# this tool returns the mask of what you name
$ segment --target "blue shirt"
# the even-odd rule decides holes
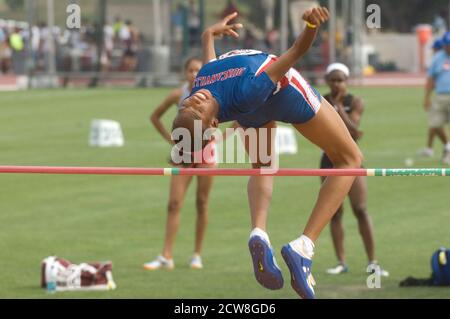
[[[224,122],[236,120],[242,125],[248,127],[259,127],[271,121],[281,121],[289,123],[304,123],[315,115],[315,111],[309,106],[308,101],[293,88],[287,86],[282,90],[268,76],[263,70],[276,57],[254,50],[237,50],[228,53],[203,66],[196,77],[191,94],[201,89],[208,89],[220,105],[218,118],[220,122]],[[312,88],[313,94],[319,96]]]
[[[450,94],[450,56],[444,50],[435,54],[432,61],[431,65],[429,69],[428,75],[434,79],[436,92],[438,94]]]

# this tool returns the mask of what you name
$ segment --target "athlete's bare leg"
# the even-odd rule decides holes
[[[350,202],[352,207],[353,212],[358,221],[359,231],[363,240],[364,245],[369,262],[376,261],[375,252],[375,247],[372,222],[369,215],[367,211],[367,185],[365,177],[360,176],[356,177],[355,181],[349,193]]]
[[[191,176],[172,176],[171,179],[169,200],[168,207],[168,211],[166,227],[166,231],[164,245],[163,249],[162,256],[167,259],[172,259],[173,246],[179,226],[180,222],[180,212],[184,201],[185,195],[192,178]]]
[[[359,168],[361,165],[362,155],[342,120],[331,105],[324,99],[322,99],[322,104],[320,109],[316,116],[306,123],[293,126],[304,136],[323,150],[333,163],[334,168],[341,169]],[[331,219],[341,204],[348,193],[354,181],[355,177],[346,176],[338,177],[328,177],[324,182],[320,190],[318,198],[305,228],[303,234],[314,241],[318,238],[322,230]]]
[[[208,202],[209,196],[213,183],[213,176],[198,176],[197,193],[196,199],[197,215],[196,227],[195,244],[194,253],[200,255],[208,221]],[[216,165],[199,165],[198,168],[207,168],[216,167]]]

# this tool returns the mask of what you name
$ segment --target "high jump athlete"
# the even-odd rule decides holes
[[[275,120],[292,124],[301,134],[319,147],[327,154],[336,169],[360,168],[362,159],[359,149],[342,120],[333,107],[312,88],[292,66],[307,52],[314,40],[319,26],[328,20],[329,14],[326,8],[321,7],[308,10],[302,15],[307,25],[292,47],[278,58],[258,51],[248,50],[236,50],[217,58],[214,48],[214,38],[225,35],[238,36],[236,30],[242,26],[238,24],[227,25],[228,21],[235,18],[236,14],[231,15],[206,30],[202,36],[204,61],[211,61],[202,67],[196,79],[190,97],[184,100],[183,105],[173,123],[173,130],[186,129],[194,136],[196,121],[201,123],[202,133],[217,127],[219,123],[236,120],[243,128],[255,128],[257,131],[276,127]],[[283,246],[281,253],[290,270],[292,288],[303,298],[314,298],[314,280],[311,273],[315,242],[323,229],[327,225],[347,194],[355,178],[348,176],[328,177],[322,185],[315,205],[303,232],[299,229],[300,236]],[[249,243],[256,279],[263,286],[269,289],[280,289],[283,285],[283,278],[275,259],[274,253],[266,229],[266,222],[273,189],[273,176],[251,176],[248,185],[248,195],[252,228]],[[265,163],[258,155],[252,164],[255,169],[274,163]],[[202,150],[195,146],[189,150],[190,156]],[[273,143],[273,134],[270,134],[267,144]],[[208,140],[200,146],[206,148]],[[246,143],[246,149],[252,146]]]

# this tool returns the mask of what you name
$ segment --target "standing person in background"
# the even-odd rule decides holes
[[[441,37],[443,36],[448,28],[447,21],[446,22],[448,15],[445,11],[446,10],[442,10],[440,13],[435,15],[434,18],[433,22],[432,24],[434,33],[438,36]]]
[[[20,28],[15,27],[12,32],[9,36],[9,46],[11,49],[12,56],[11,54],[12,69],[15,74],[24,74],[25,70],[23,63],[25,52],[24,53],[25,46],[24,39]]]
[[[441,50],[435,54],[428,72],[428,77],[425,89],[424,109],[428,112],[430,130],[433,130],[443,143],[444,147],[442,162],[446,165],[450,165],[450,144],[448,140],[448,136],[445,130],[445,126],[449,123],[450,113],[450,31],[444,35],[442,40],[443,46],[443,50]],[[429,139],[428,149],[429,155],[433,155],[431,147],[433,142]],[[435,89],[436,95],[434,103],[432,103],[432,93]]]
[[[11,49],[9,45],[9,38],[8,34],[4,28],[3,30],[0,26],[0,72],[4,74],[8,73],[10,71],[11,65],[11,57],[12,53]]]
[[[153,261],[144,264],[144,269],[149,270],[154,270],[162,268],[171,269],[175,266],[172,253],[175,239],[179,227],[180,219],[180,213],[187,190],[192,180],[192,176],[172,176],[171,178],[165,239],[162,253]],[[171,106],[175,105],[180,109],[182,101],[189,96],[196,76],[202,65],[202,60],[195,58],[191,58],[186,62],[184,71],[186,79],[186,83],[181,87],[172,91],[153,113],[151,117],[151,121],[155,127],[166,141],[172,145],[174,144],[170,134],[161,121],[161,117],[166,113]],[[208,201],[213,182],[213,176],[198,176],[197,192],[196,206],[197,204],[197,217],[195,243],[194,253],[189,266],[194,269],[199,269],[203,268],[201,257],[201,251],[206,229],[208,217]],[[201,164],[195,165],[195,167],[208,168],[215,168],[217,163]],[[214,158],[214,153],[210,155]]]
[[[220,19],[223,19],[230,15],[234,13],[237,13],[236,18],[233,18],[230,22],[229,20],[229,24],[236,24],[237,22],[237,16],[241,14],[240,13],[237,6],[234,2],[233,0],[228,0],[227,5],[222,12],[220,16]]]
[[[120,32],[120,36],[123,42],[124,50],[122,61],[122,71],[131,72],[136,70],[137,63],[138,61],[137,57],[139,45],[139,31],[133,24],[131,20],[127,20],[122,28]]]
[[[201,18],[199,13],[196,7],[195,2],[194,0],[190,0],[189,5],[188,12],[188,16],[187,20],[189,32],[189,41],[191,46],[196,46],[199,44],[201,23]]]
[[[101,60],[102,68],[105,72],[110,70],[113,51],[114,49],[114,27],[108,24],[105,24],[103,28],[104,45],[104,49],[102,52]]]
[[[183,13],[183,6],[180,4],[178,4],[176,10],[172,13],[171,18],[172,27],[173,33],[173,37],[175,44],[176,55],[181,55],[182,51],[183,37],[183,18],[184,20]]]
[[[435,137],[438,136],[444,145],[446,144],[446,136],[445,129],[443,128],[435,128],[429,127],[428,132],[427,147],[423,149],[418,151],[418,155],[424,157],[432,157],[434,156],[434,152],[433,147]],[[435,55],[443,49],[443,43],[442,39],[438,39],[434,41],[432,48],[433,52],[433,56]],[[430,111],[427,112],[430,114]]]
[[[326,71],[326,82],[331,92],[324,96],[324,97],[335,109],[347,127],[353,139],[357,142],[361,138],[362,133],[359,129],[361,119],[364,109],[364,105],[362,99],[349,94],[347,90],[347,81],[350,75],[348,67],[340,63],[334,63],[329,65]],[[369,264],[373,270],[377,263],[375,255],[375,248],[372,223],[367,211],[367,188],[366,177],[360,176],[355,179],[348,195],[350,200],[353,212],[358,221],[359,231],[363,240]],[[344,242],[344,231],[342,222],[343,210],[343,206],[341,205],[331,219],[330,226],[332,238],[338,261],[338,266],[328,269],[326,273],[335,275],[348,272],[348,268],[345,257]],[[322,169],[328,169],[333,168],[333,164],[327,155],[323,152],[320,167]],[[380,268],[382,276],[389,276],[388,272]],[[324,182],[326,179],[322,177],[320,181]]]
[[[118,38],[122,27],[123,27],[123,22],[120,16],[116,16],[114,20],[113,26],[114,36]]]
[[[223,20],[224,19],[232,14],[236,13],[236,17],[232,19],[229,23],[230,25],[239,23],[238,22],[238,16],[240,16],[241,15],[239,10],[238,7],[233,0],[228,0],[226,6],[219,15],[219,19]],[[222,40],[222,48],[220,48],[224,51],[228,51],[230,45],[233,45],[233,47],[237,47],[237,43],[236,38],[231,37],[223,37]],[[245,40],[249,40],[248,38],[244,40],[244,45],[246,45]],[[252,32],[248,29],[246,35],[248,32]],[[246,48],[250,48],[250,46],[246,46]]]
[[[275,53],[277,50],[277,45],[279,41],[279,33],[277,29],[273,28],[272,30],[268,31],[265,35],[265,37],[264,42],[266,46],[266,50],[270,53]]]

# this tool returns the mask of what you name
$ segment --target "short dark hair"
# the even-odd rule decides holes
[[[199,145],[195,143],[195,139],[200,137],[195,136],[194,122],[202,119],[194,112],[185,111],[181,110],[178,113],[173,122],[172,130],[172,134],[176,129],[183,128],[187,129],[190,133],[190,137],[183,136],[179,139],[174,139],[173,135],[171,136],[176,145],[184,140],[182,139],[186,137],[190,139],[190,150],[184,150],[178,149],[178,155],[181,156],[188,155],[191,160],[187,163],[180,163],[181,165],[186,166],[191,166],[195,158],[195,153],[202,151],[206,144],[206,141],[202,141]],[[202,136],[199,138],[202,138],[205,128],[202,122]],[[200,148],[197,147],[200,146]]]

